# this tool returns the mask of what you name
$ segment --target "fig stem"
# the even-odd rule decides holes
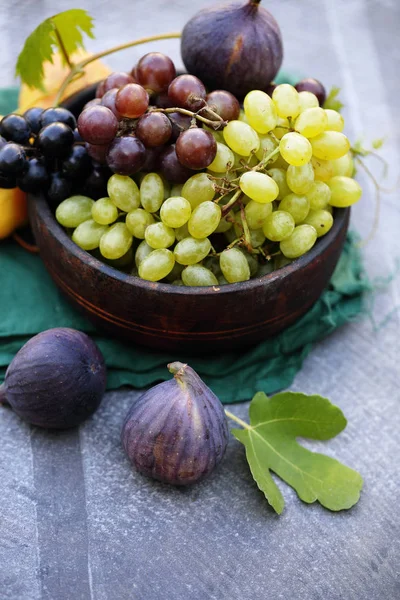
[[[175,376],[173,377],[179,381],[182,381],[187,367],[188,366],[186,363],[182,363],[178,361],[168,364],[168,368],[170,372]]]
[[[224,409],[224,411],[227,417],[230,419],[234,421],[244,428],[250,430],[252,429],[251,425],[241,419],[226,409]]]
[[[9,406],[9,402],[7,401],[6,394],[6,390],[5,383],[4,383],[0,385],[0,406],[1,404]]]
[[[78,63],[73,66],[63,81],[56,96],[53,106],[58,106],[68,86],[77,74],[81,72],[84,67],[94,61],[116,52],[150,42],[168,39],[177,39],[181,37],[181,32],[172,32],[174,33],[159,34],[141,38],[119,45],[113,47],[107,50],[94,54]]]
[[[223,126],[224,128],[228,123],[220,118],[220,121],[211,120],[201,116],[198,114],[186,109],[180,108],[169,108],[165,109],[161,108],[156,108],[151,111],[154,112],[162,112],[165,114],[177,112],[191,117],[197,119],[202,122],[206,124],[210,127],[217,130],[219,128]]]

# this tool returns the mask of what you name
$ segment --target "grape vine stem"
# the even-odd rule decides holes
[[[74,64],[62,83],[55,99],[54,106],[58,106],[68,86],[77,75],[89,64],[108,55],[143,44],[168,39],[178,39],[182,36],[180,32],[171,32],[173,33],[159,34],[141,38],[113,47],[109,49],[92,55],[78,63]]]
[[[215,121],[205,118],[198,114],[186,109],[180,108],[169,108],[165,109],[161,108],[155,108],[150,112],[161,112],[165,114],[177,112],[185,115],[190,116],[201,121],[206,124],[210,127],[214,129],[218,129],[227,125],[227,122],[221,119],[221,117],[219,121]]]

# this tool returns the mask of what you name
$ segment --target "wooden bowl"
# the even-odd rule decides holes
[[[119,271],[103,263],[75,245],[55,219],[44,196],[30,196],[29,201],[30,220],[42,260],[54,281],[72,303],[79,309],[97,326],[113,336],[162,350],[198,353],[214,353],[255,344],[278,333],[297,320],[316,302],[327,285],[340,256],[345,241],[350,215],[350,209],[336,209],[333,227],[307,254],[288,265],[268,275],[245,282],[215,287],[199,288],[179,287],[166,284],[149,282]],[[93,86],[64,103],[66,107],[76,112],[95,94]]]

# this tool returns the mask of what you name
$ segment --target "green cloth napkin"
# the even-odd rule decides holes
[[[108,367],[108,389],[115,389],[125,385],[142,388],[171,377],[165,365],[174,360],[188,362],[225,403],[250,399],[255,392],[261,390],[270,393],[289,386],[314,344],[348,321],[354,320],[363,310],[363,292],[369,289],[369,283],[364,276],[361,257],[356,244],[356,235],[349,234],[342,255],[328,288],[309,312],[293,325],[272,339],[267,340],[247,351],[228,352],[211,358],[155,352],[142,347],[117,341],[104,336],[68,304],[51,280],[38,256],[30,254],[11,241],[0,242],[0,382],[4,379],[6,369],[15,354],[30,337],[44,330],[55,327],[71,327],[87,332],[95,339],[103,353]],[[16,95],[15,90],[0,90],[0,111],[5,114],[14,108]]]

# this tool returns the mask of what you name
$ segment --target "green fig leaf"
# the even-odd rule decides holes
[[[84,48],[83,33],[93,38],[93,19],[84,9],[71,9],[55,15],[42,22],[28,37],[21,52],[18,57],[16,67],[16,76],[20,77],[22,82],[30,87],[43,90],[44,71],[43,66],[45,62],[52,62],[53,53],[59,49],[65,63],[67,58],[80,48]]]
[[[323,108],[326,109],[331,109],[340,112],[344,105],[340,100],[338,96],[341,90],[337,87],[332,87],[324,103]]]
[[[307,503],[318,502],[329,510],[336,511],[351,508],[359,499],[363,481],[359,473],[328,456],[310,451],[299,444],[295,438],[300,437],[318,440],[328,440],[339,434],[346,426],[347,422],[341,410],[327,399],[320,396],[291,392],[283,392],[268,398],[262,391],[254,396],[249,408],[250,424],[243,429],[232,429],[233,435],[245,446],[247,459],[253,476],[259,488],[265,495],[269,503],[278,514],[282,513],[284,506],[284,499],[271,475],[271,471],[295,489],[300,499]]]

